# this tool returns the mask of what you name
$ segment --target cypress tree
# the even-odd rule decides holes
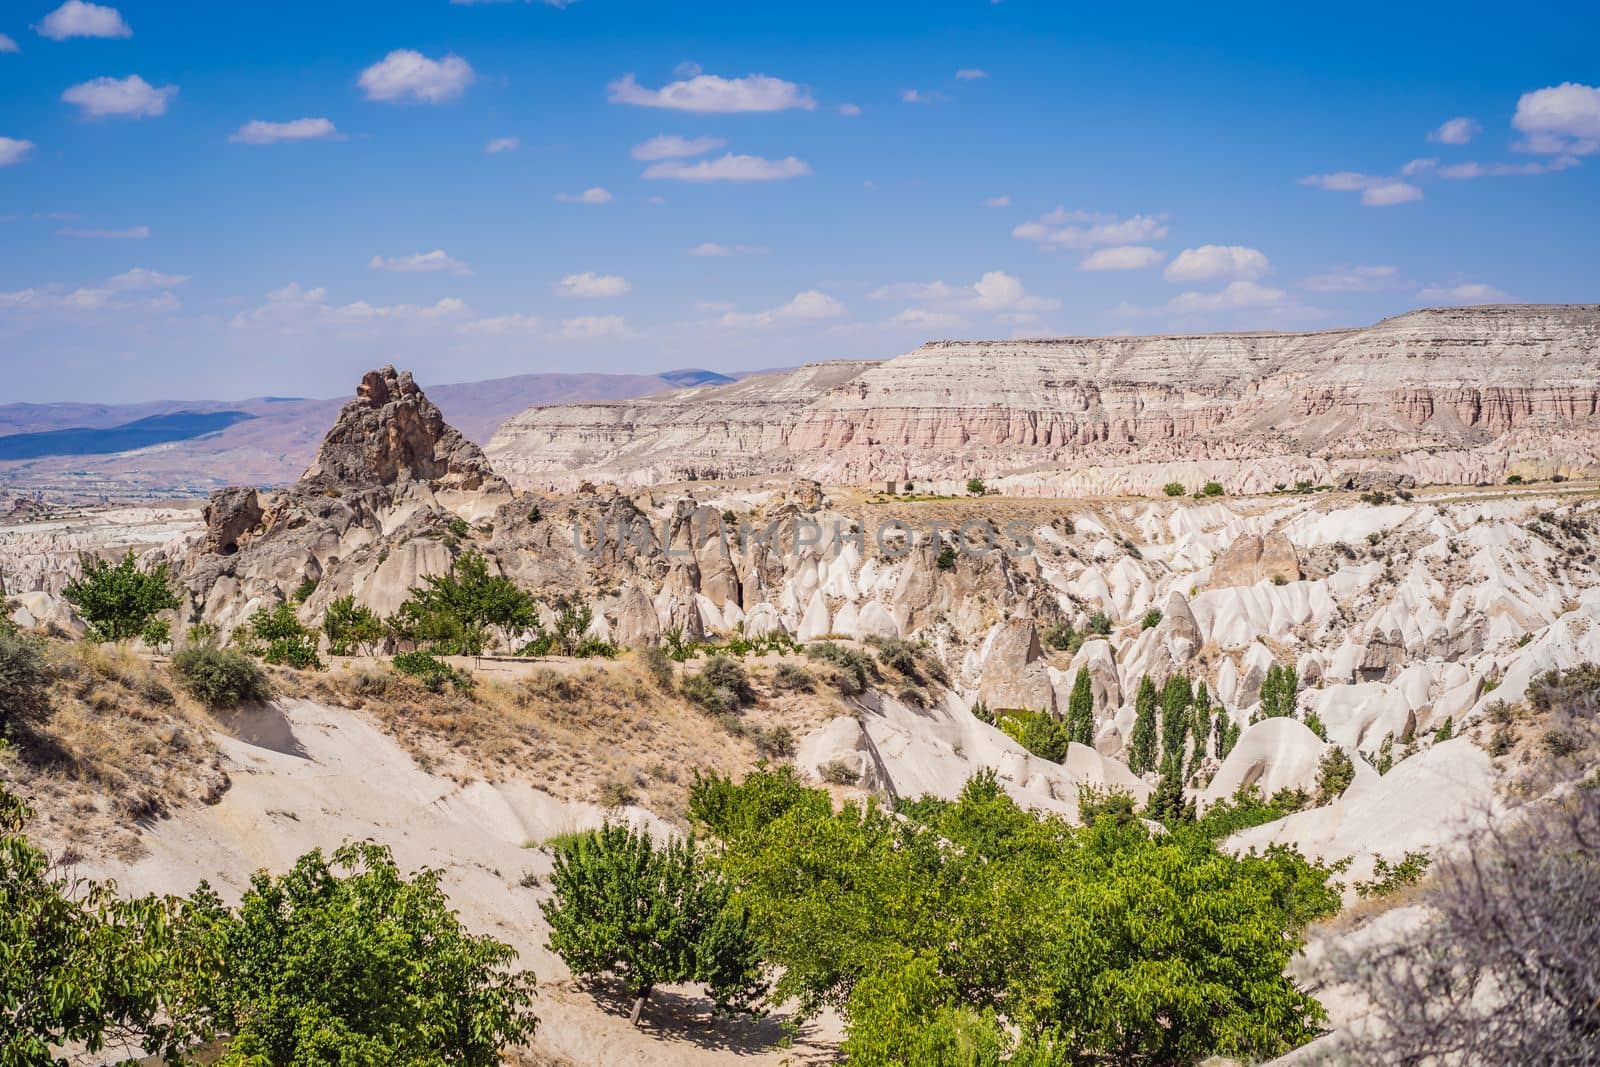
[[[1086,667],[1079,668],[1069,700],[1068,718],[1067,723],[1069,740],[1092,747],[1094,736],[1094,703],[1089,674]]]
[[[1157,692],[1149,675],[1141,679],[1135,700],[1136,718],[1130,738],[1128,753],[1128,765],[1135,774],[1142,774],[1155,768],[1157,733],[1156,718]]]
[[[1168,681],[1162,696],[1162,757],[1176,756],[1181,760],[1190,726],[1190,709],[1193,702],[1193,692],[1188,678],[1181,674],[1172,676]]]

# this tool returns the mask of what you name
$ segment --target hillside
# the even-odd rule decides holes
[[[839,484],[909,479],[954,485],[973,477],[1020,476],[1007,488],[1019,492],[1148,492],[1171,480],[1219,480],[1232,491],[1257,491],[1352,469],[1404,469],[1418,480],[1452,483],[1498,480],[1508,472],[1575,474],[1600,465],[1600,305],[1501,305],[1415,311],[1365,328],[1302,333],[1262,332],[1168,336],[931,343],[888,362],[818,364],[725,386],[639,400],[532,409],[506,421],[486,447],[497,466],[515,485],[569,487],[580,479],[636,484],[788,473]]]

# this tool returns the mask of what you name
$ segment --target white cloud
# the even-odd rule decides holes
[[[1028,312],[1054,310],[1060,306],[1060,302],[1053,299],[1035,297],[1027,295],[1020,280],[1002,271],[991,271],[984,274],[972,287],[976,295],[974,306],[980,309],[992,311],[1011,310]]]
[[[498,154],[506,151],[517,150],[520,146],[520,139],[516,137],[503,137],[489,140],[485,147],[485,152],[489,154]]]
[[[1204,245],[1196,248],[1182,250],[1164,270],[1163,275],[1168,281],[1190,282],[1224,278],[1255,279],[1267,273],[1270,265],[1267,257],[1258,250],[1243,246]]]
[[[108,283],[110,288],[125,291],[164,290],[176,287],[189,280],[189,275],[168,274],[143,268],[134,268],[110,279]]]
[[[845,313],[844,305],[833,297],[817,290],[808,290],[798,294],[787,303],[771,310],[757,313],[741,313],[729,311],[722,315],[718,321],[722,326],[732,328],[768,328],[788,323],[824,321],[843,317]]]
[[[30,288],[24,290],[8,292],[0,292],[0,309],[27,308],[37,307],[39,300],[39,293],[35,290]]]
[[[310,140],[342,139],[333,122],[326,118],[318,117],[279,122],[251,120],[229,137],[230,143],[239,143],[260,145]]]
[[[1526,138],[1514,147],[1524,151],[1547,154],[1590,155],[1600,149],[1600,88],[1571,82],[1522,94],[1511,124]]]
[[[570,340],[588,341],[629,339],[635,335],[622,316],[582,316],[561,321],[561,336]]]
[[[59,306],[64,309],[74,311],[91,311],[104,309],[110,302],[112,294],[109,290],[101,288],[80,288],[67,294],[60,299]]]
[[[4,34],[0,34],[0,54],[9,53],[15,53],[20,51],[19,47],[14,39]]]
[[[79,107],[82,115],[88,117],[120,116],[138,118],[159,116],[165,113],[169,102],[179,91],[177,86],[169,85],[158,88],[151,85],[136,74],[123,79],[103,77],[73,86],[63,92],[61,99]]]
[[[964,68],[956,71],[955,78],[959,80],[973,80],[984,79],[988,77],[988,73],[984,70],[979,68]]]
[[[1483,177],[1536,175],[1557,172],[1580,165],[1579,159],[1571,155],[1559,155],[1543,161],[1536,161],[1518,164],[1500,162],[1486,164],[1475,162],[1466,162],[1439,168],[1439,177],[1451,180],[1465,180]]]
[[[809,175],[812,171],[808,164],[793,156],[780,160],[773,160],[747,155],[735,155],[730,153],[714,160],[702,160],[692,164],[677,160],[663,160],[646,168],[642,176],[646,179],[665,179],[696,182],[727,181],[739,182],[780,180]]]
[[[610,102],[705,113],[771,112],[795,108],[812,111],[817,105],[807,90],[793,83],[761,74],[753,74],[740,78],[725,78],[714,75],[698,74],[653,90],[640,85],[630,72],[608,86]]]
[[[1049,246],[1083,249],[1109,245],[1126,245],[1164,238],[1168,231],[1164,215],[1148,216],[1140,214],[1123,219],[1110,215],[1057,209],[1039,218],[1014,227],[1011,234],[1020,239],[1033,241]]]
[[[944,94],[936,92],[923,92],[914,88],[909,88],[901,91],[899,97],[902,102],[913,104],[931,104],[941,102],[947,99]]]
[[[859,105],[852,103],[844,103],[838,106],[839,114],[846,117],[856,117],[862,114],[862,109]]]
[[[56,231],[58,236],[88,239],[145,239],[151,236],[151,229],[147,226],[136,226],[119,229],[85,228],[67,227]]]
[[[1134,245],[1104,247],[1091,253],[1080,262],[1078,269],[1084,271],[1105,271],[1147,269],[1160,264],[1164,258],[1164,253],[1150,247]]]
[[[461,276],[469,276],[472,272],[465,263],[452,257],[442,250],[435,250],[430,252],[390,257],[374,256],[369,262],[368,269],[400,273],[446,272]]]
[[[0,137],[0,166],[9,166],[19,163],[29,155],[35,146],[32,141],[4,137]]]
[[[764,254],[769,250],[761,246],[734,245],[730,246],[711,242],[705,242],[690,249],[688,255],[702,257],[727,257],[751,254]]]
[[[613,198],[612,194],[602,187],[591,187],[578,194],[559,193],[555,195],[555,199],[562,202],[588,204],[605,204],[611,202]]]
[[[958,313],[927,308],[911,307],[905,309],[893,316],[888,320],[891,325],[911,328],[924,331],[959,330],[971,324]]]
[[[882,286],[868,295],[875,300],[903,300],[931,313],[938,312],[946,314],[945,325],[952,325],[961,312],[982,312],[1012,318],[1056,309],[1061,305],[1058,300],[1029,295],[1020,279],[1001,271],[988,271],[976,282],[968,286],[956,286],[940,281],[924,283],[898,283]],[[909,308],[890,322],[910,321],[907,313],[917,309]]]
[[[1400,174],[1405,177],[1415,176],[1426,173],[1437,167],[1439,159],[1435,157],[1413,159],[1400,168]]]
[[[1449,119],[1427,135],[1427,139],[1433,142],[1452,145],[1461,145],[1469,143],[1482,129],[1481,125],[1473,118],[1463,116]]]
[[[476,77],[467,61],[451,53],[440,60],[431,59],[414,50],[401,49],[392,51],[382,60],[363,70],[358,81],[368,100],[394,101],[409,98],[429,103],[439,103],[459,97]]]
[[[457,328],[459,333],[470,335],[501,337],[519,334],[535,334],[543,323],[538,316],[515,314],[509,314],[500,316],[484,318],[463,324]]]
[[[1508,294],[1492,286],[1482,283],[1458,283],[1449,285],[1436,285],[1423,288],[1416,293],[1418,303],[1440,305],[1463,305],[1501,302],[1509,299]]]
[[[1003,194],[987,198],[982,202],[983,206],[991,208],[1001,208],[1011,206],[1011,199],[1009,195]]]
[[[430,328],[463,316],[470,310],[463,300],[446,297],[431,305],[374,305],[363,300],[341,305],[327,304],[327,289],[320,287],[307,289],[294,281],[284,287],[269,293],[264,304],[254,309],[237,313],[229,323],[236,329],[262,328],[289,333],[322,328],[373,337],[381,328],[391,325],[406,330]]]
[[[48,14],[36,28],[40,35],[58,41],[76,37],[111,38],[124,38],[132,36],[132,31],[118,11],[113,8],[76,0],[68,1]]]
[[[1299,183],[1333,191],[1361,191],[1361,204],[1368,206],[1390,206],[1422,199],[1423,194],[1420,188],[1397,178],[1367,175],[1359,172],[1342,171],[1333,173],[1312,175],[1300,179]],[[1428,161],[1415,161],[1407,167],[1413,167],[1414,174],[1417,164],[1424,164]]]
[[[631,151],[631,155],[635,160],[648,161],[699,156],[726,145],[725,139],[707,135],[689,139],[675,135],[660,135],[635,146]]]
[[[1398,268],[1390,265],[1357,266],[1341,267],[1327,273],[1307,277],[1301,284],[1304,289],[1314,292],[1367,292],[1397,287],[1401,281]]]
[[[1250,281],[1234,281],[1222,290],[1214,293],[1186,292],[1174,297],[1167,305],[1167,310],[1178,313],[1188,313],[1226,311],[1250,308],[1267,308],[1281,306],[1287,302],[1287,294],[1282,290],[1262,286]]]
[[[599,275],[594,272],[585,272],[566,276],[554,288],[563,295],[586,298],[605,298],[623,295],[631,291],[632,285],[622,276]]]

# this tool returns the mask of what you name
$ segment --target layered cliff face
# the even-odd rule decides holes
[[[1409,451],[1461,454],[1436,464],[1445,477],[1500,473],[1521,460],[1537,460],[1542,442],[1561,436],[1564,474],[1600,463],[1600,306],[1504,306],[1420,310],[1367,328],[1316,332],[934,343],[885,363],[825,363],[716,388],[688,390],[628,402],[531,409],[505,423],[486,448],[497,469],[515,484],[564,487],[581,478],[630,484],[790,472],[830,482],[983,477],[1120,466],[1144,469],[1118,481],[1117,490],[1158,488],[1173,463],[1212,464],[1223,481],[1245,477],[1230,467],[1247,460],[1251,471],[1287,476],[1307,463],[1392,464]],[[1470,453],[1503,442],[1497,463]],[[1238,481],[1236,489],[1270,488]]]

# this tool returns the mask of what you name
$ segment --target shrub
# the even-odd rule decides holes
[[[966,490],[969,495],[980,496],[986,492],[986,487],[984,482],[978,478],[970,478],[966,484]]]
[[[1522,484],[1524,480],[1522,476],[1514,473],[1508,476],[1505,480],[1507,485],[1518,485]]]
[[[442,693],[447,686],[451,686],[464,693],[472,688],[471,678],[464,673],[456,670],[433,655],[422,650],[396,654],[392,661],[394,668],[401,673],[417,678],[429,692]]]
[[[1159,625],[1163,616],[1161,610],[1153,608],[1146,612],[1142,619],[1141,626],[1142,630],[1147,630],[1152,629]]]
[[[370,655],[374,646],[383,640],[385,633],[384,623],[370,608],[356,603],[353,596],[345,596],[329,603],[324,616],[323,629],[328,638],[330,654],[342,656],[354,655],[357,651]]]
[[[1341,747],[1334,746],[1329,748],[1319,762],[1317,777],[1316,806],[1321,806],[1329,803],[1341,796],[1353,781],[1355,774],[1353,760]]]
[[[781,689],[796,692],[812,692],[815,687],[815,677],[803,667],[789,662],[780,662],[777,667],[774,676],[774,685]]]
[[[299,619],[290,603],[280,603],[274,609],[261,608],[251,615],[248,627],[235,634],[235,640],[243,649],[261,657],[267,663],[303,669],[322,669],[323,665],[318,657],[316,636]]]
[[[210,709],[217,710],[233,708],[245,703],[264,701],[271,698],[271,689],[267,677],[251,657],[235,649],[225,649],[203,644],[188,646],[177,651],[172,658],[171,667],[179,683],[190,695]]]
[[[722,655],[716,655],[709,658],[698,672],[685,678],[681,685],[685,696],[703,709],[714,714],[727,714],[735,712],[754,697],[747,674],[737,661]]]
[[[633,789],[621,781],[612,779],[606,781],[599,786],[597,793],[597,801],[603,808],[614,809],[634,805],[637,801],[637,796]]]
[[[1261,702],[1260,714],[1263,718],[1284,717],[1293,717],[1297,703],[1299,686],[1297,673],[1294,667],[1273,663],[1269,668],[1262,686],[1260,698]]]
[[[1088,633],[1100,636],[1108,636],[1111,632],[1111,621],[1108,615],[1102,611],[1097,611],[1090,617],[1086,629]]]
[[[787,759],[793,755],[797,746],[793,733],[787,727],[780,725],[767,730],[759,730],[754,733],[753,740],[762,758],[772,758]]]
[[[842,760],[835,760],[827,763],[818,768],[818,772],[822,780],[828,784],[842,786],[853,786],[859,783],[861,776],[859,771],[852,765]]]
[[[1214,481],[1208,481],[1202,487],[1200,491],[1201,495],[1205,497],[1219,497],[1225,495],[1225,490],[1221,483]]]
[[[178,608],[181,604],[171,588],[166,564],[156,564],[148,572],[140,569],[130,548],[117,564],[85,554],[80,556],[82,576],[66,585],[63,595],[88,625],[88,638],[95,641],[121,642],[137,637],[161,612]]]
[[[877,681],[880,676],[876,665],[871,656],[861,650],[852,648],[833,642],[820,642],[807,645],[804,653],[809,657],[826,663],[836,668],[833,679],[836,687],[844,696],[857,696],[865,692],[873,681]]]
[[[730,884],[700,857],[693,838],[673,840],[658,848],[646,834],[609,822],[596,831],[569,836],[553,844],[552,898],[540,905],[550,929],[548,944],[574,974],[593,979],[609,974],[621,981],[634,1000],[630,1019],[636,1025],[654,988],[665,983],[703,982],[720,1012],[752,1012],[766,991],[760,957],[745,909],[733,903]]]
[[[1432,736],[1435,743],[1442,742],[1451,739],[1454,735],[1454,729],[1453,716],[1448,716]]]
[[[13,724],[43,718],[49,711],[49,690],[54,677],[46,656],[43,641],[19,633],[8,627],[0,627],[0,739],[5,736]]]
[[[935,562],[938,570],[945,571],[950,571],[955,568],[958,558],[955,548],[949,545],[944,545],[937,554]]]
[[[1186,486],[1182,483],[1178,482],[1169,482],[1163,488],[1163,493],[1169,497],[1179,497],[1184,496],[1187,492]]]
[[[537,614],[532,597],[504,576],[489,574],[487,560],[479,553],[468,550],[454,560],[448,574],[426,576],[422,587],[414,588],[393,621],[396,635],[438,654],[482,655],[490,627],[498,630],[502,647],[508,644],[511,635],[537,626]]]
[[[221,1030],[229,1035],[224,1063],[301,1064],[452,1064],[461,1067],[499,1067],[503,1046],[523,1043],[535,1031],[533,975],[508,971],[517,954],[509,945],[467,932],[440,886],[441,872],[426,869],[404,877],[386,846],[366,843],[344,845],[327,858],[319,850],[306,854],[283,876],[255,873],[236,913],[217,917],[219,964],[214,983],[201,987]],[[212,894],[213,910],[223,912]]]
[[[663,690],[670,692],[675,688],[676,676],[671,657],[660,646],[652,645],[640,650],[639,655],[642,663],[656,685]]]
[[[1398,862],[1392,864],[1381,855],[1375,858],[1373,879],[1368,881],[1357,880],[1352,884],[1358,896],[1364,899],[1387,896],[1405,887],[1417,884],[1425,875],[1430,864],[1430,859],[1426,851],[1407,851]]]
[[[293,602],[302,603],[311,597],[319,586],[316,579],[308,577],[301,582],[292,595]]]
[[[1076,653],[1083,643],[1084,637],[1074,631],[1071,626],[1063,622],[1056,622],[1047,626],[1041,636],[1042,643],[1047,647],[1055,650]]]

